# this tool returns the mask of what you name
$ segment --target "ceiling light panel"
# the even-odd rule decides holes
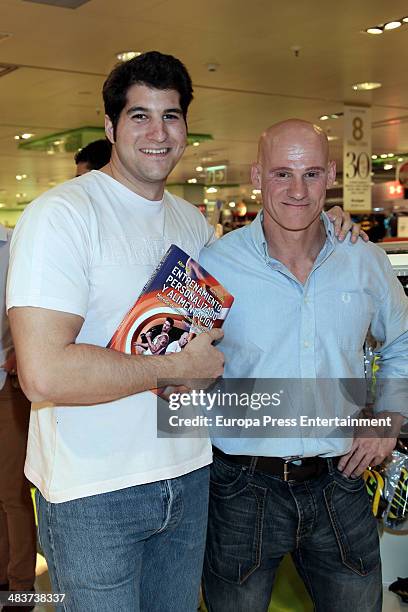
[[[401,27],[402,23],[401,21],[392,21],[385,24],[384,27],[385,30],[392,30]]]
[[[377,35],[383,34],[383,29],[379,27],[370,27],[372,28],[368,28],[366,31],[368,34]]]
[[[360,82],[362,83],[357,83],[353,85],[352,86],[353,90],[358,91],[368,91],[376,89],[382,87],[382,84],[378,82]]]
[[[407,24],[408,22],[408,17],[400,17],[402,18],[391,20],[388,22],[371,26],[365,29],[363,32],[373,35],[379,35],[384,33],[384,31],[389,31],[397,29]]]

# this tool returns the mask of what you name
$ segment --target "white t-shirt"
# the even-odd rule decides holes
[[[85,319],[76,341],[105,347],[123,317],[134,302],[164,253],[173,242],[197,260],[202,246],[213,241],[213,231],[197,208],[166,191],[162,201],[150,201],[140,197],[101,171],[93,171],[59,186],[42,195],[27,208],[14,231],[11,249],[7,302],[8,309],[14,306],[34,306],[77,314]],[[48,402],[32,406],[25,473],[49,502],[61,502],[140,484],[179,476],[211,463],[211,449],[208,439],[158,439],[156,431],[156,396],[148,391],[107,403],[88,406],[54,406]]]

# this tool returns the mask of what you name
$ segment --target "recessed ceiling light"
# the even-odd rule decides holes
[[[215,187],[210,187],[206,189],[207,193],[215,193],[219,190]]]
[[[116,53],[116,56],[119,61],[125,62],[134,58],[141,55],[141,52],[135,51],[124,51]]]
[[[394,157],[394,154],[393,153],[389,153],[388,152],[387,157],[391,158],[389,157]]]
[[[374,154],[371,156],[373,160],[377,159],[379,157],[375,154]]]
[[[22,133],[24,134],[16,135],[14,137],[15,140],[25,139],[25,140],[30,138],[35,135],[31,133]]]
[[[404,160],[404,158],[400,158],[402,157],[398,158],[398,162],[403,162]]]
[[[401,27],[402,23],[401,21],[392,21],[385,24],[384,27],[385,30],[390,30],[395,29]]]
[[[20,181],[28,177],[27,176],[26,174],[22,174],[20,175],[16,175],[16,180]]]
[[[193,184],[197,183],[197,179],[195,178],[191,178],[187,180],[188,183]]]
[[[319,120],[324,121],[329,119],[329,116],[327,115],[323,115],[319,117]]]
[[[353,90],[360,91],[367,91],[375,89],[382,87],[382,84],[378,82],[360,82],[362,83],[357,83],[352,86]]]
[[[384,164],[383,168],[385,169],[383,170],[390,170],[394,167],[393,166],[392,164]]]
[[[387,158],[387,154],[382,154],[381,153],[380,158],[383,159]]]
[[[367,33],[375,35],[382,34],[383,32],[382,28],[378,27],[371,27],[367,29],[366,30]]]
[[[198,166],[194,169],[198,172],[202,172],[203,171],[203,167],[202,166]]]
[[[201,144],[197,141],[195,141],[194,143],[193,141],[193,146],[197,147]]]
[[[404,17],[403,19],[402,17],[402,21],[405,23],[408,23],[408,17]]]

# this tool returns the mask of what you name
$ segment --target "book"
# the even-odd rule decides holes
[[[221,327],[235,298],[208,272],[178,246],[171,245],[146,284],[135,303],[124,317],[107,346],[113,349],[130,354],[151,355],[162,355],[181,351],[196,335],[213,328]]]

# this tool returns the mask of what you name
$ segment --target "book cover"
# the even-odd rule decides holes
[[[215,327],[221,327],[234,300],[233,296],[212,276],[185,252],[175,245],[171,245],[142,291],[136,302],[123,319],[109,343],[107,347],[130,354],[151,355],[162,355],[180,351],[198,334]]]

